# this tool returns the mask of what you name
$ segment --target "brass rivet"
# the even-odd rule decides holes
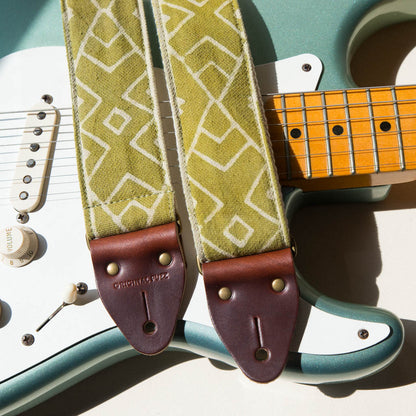
[[[279,278],[275,279],[274,279],[272,283],[272,289],[276,292],[282,292],[285,287],[285,283],[283,279]]]
[[[166,266],[170,264],[172,260],[172,258],[170,254],[166,252],[165,252],[159,255],[159,263],[164,266]]]
[[[119,271],[119,267],[117,263],[113,262],[112,262],[108,264],[106,269],[108,274],[111,276],[115,276]]]
[[[225,301],[230,299],[232,294],[231,290],[227,287],[223,287],[218,291],[218,295],[220,299]]]

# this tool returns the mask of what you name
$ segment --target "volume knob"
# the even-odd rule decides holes
[[[36,233],[28,227],[12,226],[0,230],[0,256],[3,263],[12,267],[20,267],[25,265],[32,261],[36,254],[38,249],[38,239]]]

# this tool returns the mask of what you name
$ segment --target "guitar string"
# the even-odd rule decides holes
[[[54,170],[65,168],[69,168],[76,169],[76,163],[66,165],[54,165]],[[392,166],[398,166],[399,162],[386,162],[380,164],[380,169],[386,168]],[[310,155],[304,154],[302,155],[288,155],[292,160],[299,159],[308,159]],[[358,156],[373,152],[373,149],[362,149],[353,153]],[[48,161],[63,160],[75,160],[75,156],[71,156],[66,158],[55,158],[47,159]],[[332,152],[332,155],[339,156],[349,155],[351,152],[338,151],[340,152]],[[375,168],[374,165],[357,165],[357,169]],[[32,181],[45,179],[50,179],[50,176],[32,177]],[[350,170],[352,166],[345,167],[338,166],[333,168],[336,170]],[[0,182],[16,182],[15,178],[8,178],[6,179],[0,179]],[[327,152],[313,154],[315,157],[327,157]],[[62,175],[53,175],[54,178],[58,177],[77,176],[77,174],[66,174]],[[316,169],[314,168],[312,173],[327,172],[327,169]],[[388,152],[395,151],[395,148],[386,148],[381,150],[383,152]],[[174,164],[170,163],[169,168],[178,168],[180,164]],[[0,170],[0,173],[12,173],[11,168],[6,170]],[[287,175],[289,172],[279,170],[279,175]],[[299,170],[291,173],[304,174],[304,170]],[[416,146],[408,146],[408,149],[415,150]],[[176,153],[176,148],[172,148],[168,150]],[[287,159],[286,156],[277,156],[281,159]],[[8,189],[9,186],[5,187],[0,187],[0,189]],[[39,162],[46,161],[46,159],[39,160]],[[409,162],[407,163],[415,164],[415,162]],[[65,184],[69,182],[63,182],[60,183]],[[4,162],[8,164],[13,162]]]
[[[306,137],[302,136],[296,139],[292,138],[286,139],[287,138],[275,139],[271,139],[271,143],[288,142],[292,145],[299,144],[303,144],[306,138],[310,144],[320,144],[329,138],[326,136],[315,136],[304,138]],[[376,132],[376,138],[380,140],[389,136],[396,136],[396,138],[398,134],[414,134],[416,131],[416,129],[404,129],[399,130],[395,130],[386,132]],[[329,139],[331,144],[342,141],[348,140],[350,136],[346,134],[334,136],[330,136]],[[365,132],[363,133],[356,133],[351,135],[351,137],[354,141],[367,138],[371,138],[372,132]],[[406,146],[397,146],[397,149],[404,149]]]
[[[275,159],[282,159],[293,158],[291,159],[303,158],[312,160],[321,157],[328,156],[328,152],[320,152],[312,153],[300,154],[275,155]],[[369,148],[359,149],[352,152],[349,150],[331,151],[330,156],[346,156],[352,153],[355,155],[360,155],[374,152],[374,148]],[[67,160],[76,160],[76,155],[71,155],[67,156],[55,157],[38,159],[35,161],[39,163],[48,162],[53,162]],[[0,166],[11,164],[15,166],[23,166],[26,162],[26,160],[8,160],[0,162]],[[378,148],[378,154],[397,152],[401,151],[398,147],[388,147]],[[402,150],[407,151],[416,150],[416,145],[410,145],[406,146],[403,146]],[[54,153],[65,151],[73,151],[74,148],[67,148],[63,149],[56,149]],[[169,152],[177,152],[176,148],[167,148]],[[0,173],[10,171],[10,169],[2,169]],[[17,152],[11,152],[8,154],[17,154]],[[168,165],[171,167],[175,167],[178,165]],[[58,168],[61,165],[57,165]]]
[[[273,92],[260,94],[263,97],[280,99],[283,94],[286,98],[306,96],[318,96],[322,94],[329,95],[334,94],[342,96],[344,92],[352,94],[364,94],[368,91],[374,93],[384,91],[387,93],[392,92],[392,90],[399,91],[408,91],[414,90],[416,93],[416,85],[410,85],[406,86],[389,86],[385,87],[363,88],[338,90],[322,91],[316,91],[296,93],[285,93]],[[327,104],[324,106],[308,106],[286,107],[286,110],[297,110],[301,111],[304,109],[319,109],[335,107],[343,108],[353,106],[361,106],[395,104],[416,102],[416,98],[412,99],[393,99],[382,101],[366,101],[356,103],[340,104]],[[15,114],[23,113],[36,115],[38,112],[69,111],[73,111],[71,106],[66,107],[47,107],[34,110],[32,109],[18,110],[0,111],[0,115]],[[170,100],[159,100],[159,104],[170,104]],[[277,110],[277,109],[265,109],[268,110]]]
[[[47,196],[51,202],[59,199],[53,198],[57,196],[76,195],[76,197],[71,197],[60,199],[58,200],[67,200],[80,199],[80,191],[77,187],[77,189],[72,191],[54,192],[47,192],[47,191],[37,195],[32,195],[28,198],[34,199],[40,196]],[[333,179],[338,177],[347,176],[358,176],[356,175],[350,175],[350,167],[341,167],[339,168],[334,168],[334,175],[330,177],[328,175],[318,176],[312,179],[324,179],[329,178]],[[10,195],[5,195],[2,197],[0,197],[0,206],[6,206],[11,204],[10,200]],[[292,169],[291,173],[299,174],[303,175],[292,179],[302,180],[300,179],[309,180],[304,177],[305,172],[301,170],[293,171]],[[47,189],[62,185],[62,183],[50,182]],[[393,168],[398,166],[398,163],[389,163],[384,166],[389,166]],[[327,169],[318,169],[313,172],[327,173]],[[78,185],[78,181],[76,181],[63,183],[70,185]],[[360,168],[365,169],[369,169],[374,167],[374,165],[367,165]],[[278,172],[281,177],[285,176],[289,172]],[[171,182],[175,185],[178,185],[182,182],[178,181]],[[384,173],[393,172],[390,170],[386,170]],[[76,177],[76,174],[72,174],[72,176]],[[8,188],[1,188],[4,189],[10,189]],[[285,178],[281,179],[285,181]]]
[[[373,120],[388,120],[392,121],[396,118],[395,114],[391,115],[383,115],[360,117],[340,118],[324,120],[297,121],[282,123],[275,123],[269,122],[272,117],[265,117],[268,121],[268,126],[281,126],[285,127],[293,125],[296,126],[310,126],[317,125],[338,123],[361,122],[366,121],[370,122]],[[19,126],[0,128],[0,132],[6,132],[10,130],[27,130],[34,129],[38,127],[44,128],[65,127],[73,127],[73,122],[66,124],[61,123],[39,126],[40,125],[26,126]],[[415,117],[416,113],[407,113],[398,115],[400,119]],[[161,116],[162,120],[171,120],[173,116],[169,115],[170,116]],[[0,136],[1,139],[10,136]],[[0,120],[1,124],[5,120]],[[73,115],[67,115],[66,117],[68,117]],[[272,110],[277,113],[278,111]]]
[[[383,147],[379,145],[377,151],[383,151],[387,150],[392,151],[396,151],[413,149],[414,145],[408,145],[391,147]],[[416,128],[409,130],[395,130],[386,132],[378,133],[384,136],[395,136],[400,133],[404,135],[416,132]],[[289,141],[292,144],[304,145],[304,138],[290,139],[286,139],[271,139],[271,143],[276,143]],[[328,138],[325,136],[308,137],[309,143],[315,146],[325,142]],[[22,147],[20,143],[1,144],[0,147],[12,146],[20,148],[16,151],[2,152],[1,155],[8,155],[19,154],[18,150]],[[353,140],[357,140],[371,137],[371,132],[353,134]],[[336,141],[344,141],[348,139],[348,135],[339,135],[330,139],[332,144]],[[60,147],[56,148],[54,153],[75,150],[75,145],[70,147]],[[25,163],[26,160],[9,160],[0,162],[0,165],[5,164],[12,164]],[[61,140],[59,138],[50,142],[55,143],[73,143],[72,139]],[[67,159],[67,157],[54,157],[49,159],[39,159],[39,161]],[[285,158],[291,155],[276,155],[275,158]],[[37,141],[38,144],[48,144],[50,141]],[[312,157],[322,154],[310,152],[309,156]],[[366,149],[359,149],[362,151],[374,151],[373,147]],[[176,147],[167,147],[168,151],[176,150]],[[300,157],[309,155],[294,155],[291,157]],[[341,152],[347,154],[351,153],[351,150]],[[73,132],[62,132],[58,134],[68,134]],[[331,154],[341,153],[339,152],[331,152]],[[166,132],[170,134],[174,134],[174,132]],[[34,159],[36,155],[34,151]]]
[[[416,98],[414,99],[400,99],[384,101],[363,102],[343,104],[330,104],[314,106],[302,106],[279,108],[265,108],[266,112],[272,111],[277,112],[285,111],[286,113],[291,112],[300,112],[306,110],[314,111],[333,108],[342,110],[346,108],[376,106],[381,106],[397,104],[405,104],[416,103]],[[20,113],[33,115],[43,111],[51,113],[51,108],[45,108],[44,110],[40,109],[35,112],[32,110],[17,110],[5,112],[0,112],[0,115],[12,114],[16,114]],[[64,107],[62,108],[55,108],[54,111],[72,111],[72,107]],[[7,119],[0,119],[0,123],[6,121],[22,119],[26,119],[26,117],[19,117],[21,118]],[[72,112],[71,114],[62,114],[61,117],[65,117],[72,116]],[[173,118],[170,114],[169,116],[164,116],[161,118]],[[160,101],[160,103],[169,103],[169,101]],[[276,98],[277,99],[282,95],[277,95]],[[415,115],[414,112],[408,115]],[[28,127],[29,128],[34,128],[38,126]],[[294,94],[300,96],[303,94]],[[416,86],[412,88],[416,90]],[[322,122],[326,122],[326,120],[322,120]],[[394,117],[394,115],[389,117]]]
[[[268,126],[280,126],[284,127],[295,126],[308,126],[306,127],[317,125],[327,125],[343,123],[360,122],[368,122],[380,120],[387,121],[392,121],[396,119],[396,115],[383,115],[379,116],[374,116],[349,118],[345,118],[325,120],[296,121],[292,122],[280,123],[272,123],[268,122]],[[415,117],[416,113],[405,113],[407,114],[399,115],[400,119]],[[266,119],[270,122],[270,117]]]
[[[385,105],[399,103],[411,103],[416,102],[416,100],[409,99],[407,100],[394,100],[379,102],[374,102],[350,103],[346,105],[335,104],[331,104],[323,106],[286,107],[285,109],[277,108],[273,109],[267,108],[266,112],[272,111],[279,112],[285,111],[285,113],[306,110],[322,110],[325,108],[336,108],[341,110],[347,108],[351,109],[351,108],[364,106]],[[305,125],[327,123],[344,122],[359,120],[369,120],[368,116],[361,118],[356,118],[329,120],[315,121],[296,123],[270,123],[274,126]],[[326,152],[321,154],[301,155],[288,155],[291,157],[296,157],[300,158],[309,156],[314,157],[318,155],[322,155],[326,156]],[[0,112],[0,114],[9,114],[28,113],[28,111],[19,110],[14,112]],[[54,178],[61,177],[75,177],[78,175],[76,174],[58,175],[54,175]],[[340,171],[349,171],[350,166],[344,168],[338,167],[334,168],[335,172]],[[396,167],[400,165],[397,163],[384,163],[381,167],[393,166]],[[395,118],[395,115],[389,116],[374,116],[373,119],[391,118]],[[62,192],[60,193],[53,193],[47,195],[49,196],[64,195],[68,195],[68,193]],[[327,169],[315,169],[313,173],[322,172],[327,172]],[[331,154],[350,154],[351,150],[347,152],[331,152]],[[363,166],[357,167],[358,169],[373,168],[372,164],[367,166]],[[61,148],[54,151],[63,151],[72,150],[73,148]],[[405,115],[400,115],[400,118],[413,116],[413,114],[407,114]],[[388,131],[381,134],[393,134],[399,132]],[[67,167],[75,167],[75,165],[61,165],[60,168]],[[297,171],[292,171],[291,173],[304,174],[302,170]],[[289,139],[275,139],[274,142],[291,140]],[[77,184],[77,180],[70,182],[62,182],[68,184]],[[71,110],[73,109],[70,107],[60,109],[60,111]],[[72,114],[61,114],[61,117],[65,117],[72,116]],[[359,151],[355,151],[354,154],[363,153],[367,151],[361,150]],[[74,134],[71,132],[59,132],[59,134]],[[264,94],[263,96],[269,97],[270,96],[279,94]],[[71,192],[71,194],[79,194],[79,190]],[[319,137],[315,137],[310,141],[318,140],[321,138]],[[55,160],[62,159],[71,159],[71,157],[66,158],[55,158]],[[341,140],[343,137],[336,137],[331,140],[337,139]],[[280,172],[281,176],[287,174],[287,172]],[[334,90],[333,94],[339,94],[340,92]],[[9,128],[7,129],[0,129],[0,131],[12,130]],[[407,149],[415,147],[413,146],[406,146]],[[12,128],[15,130],[20,130],[23,128]],[[69,139],[65,142],[71,142],[73,139]],[[284,159],[287,156],[277,156]],[[382,151],[386,151],[389,149],[379,149]],[[176,167],[179,165],[171,165],[171,167]],[[292,96],[300,96],[299,94],[295,94]],[[55,141],[63,142],[63,139]],[[371,149],[366,152],[371,152],[374,150]],[[44,111],[50,111],[50,109],[45,109]],[[7,121],[4,118],[1,122]],[[162,118],[172,118],[170,116]],[[65,125],[60,124],[60,128]],[[361,135],[366,135],[368,134],[361,133]],[[384,90],[388,90],[388,88],[383,88]],[[322,139],[326,140],[327,136]],[[170,101],[162,101],[166,103]],[[72,123],[68,125],[72,127]],[[401,133],[405,133],[405,131],[401,131]],[[177,149],[169,149],[173,151]],[[60,165],[56,165],[54,167],[58,167]],[[55,185],[55,183],[51,183],[51,185]],[[408,87],[413,89],[415,87]],[[352,90],[345,90],[348,92]],[[358,90],[358,92],[364,92],[359,90]],[[8,146],[2,144],[1,146]],[[314,94],[320,94],[319,92]],[[355,138],[358,135],[354,135]]]
[[[353,106],[368,105],[371,103],[355,103],[347,105],[326,105],[325,107],[351,108]],[[290,157],[295,158],[304,158],[320,156],[327,156],[327,153],[318,153],[314,154],[312,153],[309,155],[287,155]],[[308,122],[299,123],[274,124],[270,123],[270,125],[276,126],[293,125],[300,125],[304,124],[309,125],[322,123],[318,121],[312,121]],[[334,122],[338,121],[369,120],[369,116],[362,118],[355,118],[331,120],[322,120],[323,123]],[[408,133],[414,130],[402,130],[400,131],[391,131],[379,133],[385,135],[391,135],[401,133]],[[285,110],[290,110],[308,108],[322,109],[324,106],[309,107],[289,107]],[[327,140],[327,137],[318,137],[309,137],[309,141]],[[372,152],[373,149],[362,149],[359,151],[355,151],[354,154]],[[339,135],[339,136],[331,138],[331,141],[345,139],[346,135]],[[332,155],[351,154],[351,150],[346,152],[331,152]],[[52,125],[49,127],[54,127],[58,126],[62,127],[71,126],[72,128],[72,123],[68,124],[60,124],[58,125]],[[68,151],[74,148],[60,148],[55,150],[55,152],[60,151]],[[61,140],[56,140],[53,142],[72,142],[73,139]],[[0,146],[18,146],[21,144],[0,144]],[[292,140],[290,139],[272,139],[273,142]],[[399,117],[401,118],[414,116],[413,114],[404,114]],[[379,150],[386,151],[396,150],[396,148],[385,148]],[[374,119],[385,119],[386,116],[373,116]],[[74,134],[70,131],[62,131],[58,134]],[[65,158],[54,158],[54,160],[71,159],[71,157],[67,157]],[[72,116],[72,114],[62,114],[61,117],[67,117]],[[404,149],[408,150],[413,148],[413,146],[404,146]],[[361,136],[367,136],[372,133],[360,133]],[[401,102],[405,101],[412,102],[416,100],[395,100]],[[4,136],[0,138],[13,137],[20,137],[20,135],[14,136]],[[70,106],[60,110],[72,110]],[[376,102],[375,104],[389,103],[394,101],[388,102]],[[22,130],[22,128],[14,127],[13,130]],[[0,129],[0,131],[6,131],[12,128]],[[171,116],[165,116],[164,119],[171,119]],[[276,156],[279,158],[285,158],[288,156]],[[22,112],[28,113],[27,111],[17,111],[13,113]],[[174,132],[166,132],[169,134],[174,134]],[[301,141],[302,137],[295,140]],[[13,154],[13,152],[9,152],[5,154]],[[12,162],[2,162],[5,163],[14,163]],[[169,103],[169,101],[164,101],[165,103]],[[345,168],[336,168],[340,170]],[[358,135],[355,133],[354,138]],[[395,116],[387,116],[392,118]],[[24,127],[28,129],[32,127]],[[167,149],[170,150],[177,150],[175,149]],[[51,109],[44,109],[47,111]],[[266,109],[267,111],[272,109]],[[47,126],[41,126],[45,128]]]
[[[373,117],[342,119],[327,121],[311,121],[287,123],[268,123],[268,126],[283,126],[283,127],[291,125],[312,127],[316,124],[320,125],[323,124],[333,123],[337,121],[345,121],[346,123],[357,120],[360,121],[369,121],[379,119],[384,120],[396,118],[392,116],[384,117],[386,116],[373,116]],[[412,129],[410,130],[396,130],[378,131],[377,134],[384,134],[382,135],[405,133],[415,131]],[[57,124],[45,126],[41,126],[44,128],[57,127],[73,127],[72,123],[67,124]],[[11,128],[0,128],[0,131],[17,130],[25,130],[27,127],[15,127]],[[17,135],[8,135],[6,136],[0,135],[0,140],[3,140],[22,136],[22,134]],[[41,136],[34,136],[34,141],[39,144],[43,143],[56,142],[56,140],[50,141],[43,141],[35,140]],[[409,113],[400,116],[401,119],[415,117],[416,114]],[[348,135],[343,134],[339,135],[331,136],[331,140],[348,137]],[[307,138],[310,140],[319,139],[327,139],[327,136],[316,136]],[[0,147],[16,145],[20,143],[1,143]],[[73,131],[59,131],[58,135],[61,134],[73,134]],[[354,133],[353,136],[362,135],[370,135],[373,133],[369,132],[370,133]],[[295,139],[289,137],[288,140],[300,140],[306,137],[299,137]],[[168,131],[164,134],[175,134],[174,131]],[[272,141],[280,141],[278,140],[286,141],[286,139],[272,139]],[[169,119],[172,117],[165,117],[165,119]],[[30,128],[36,128],[34,127],[29,127]]]

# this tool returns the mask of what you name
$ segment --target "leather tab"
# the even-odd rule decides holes
[[[114,321],[132,346],[141,353],[151,355],[161,352],[167,347],[174,333],[184,288],[185,269],[175,222],[134,232],[92,240],[90,244],[98,291],[104,305]],[[169,253],[164,255],[165,261],[171,257],[170,263],[166,265],[160,263],[159,258],[162,253]],[[108,274],[113,272],[119,270],[115,275]]]
[[[296,321],[299,297],[291,249],[283,250],[243,257],[212,262],[203,264],[202,268],[209,307],[212,321],[220,337],[242,371],[251,379],[258,382],[269,382],[278,377],[286,364],[290,344]],[[285,287],[280,292],[282,280]]]

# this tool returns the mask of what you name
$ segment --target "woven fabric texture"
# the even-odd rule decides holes
[[[152,70],[152,64],[142,1],[134,0],[61,0],[73,97],[73,107],[79,176],[88,238],[93,239],[142,229],[175,221],[174,200],[169,177],[156,92]]]
[[[211,261],[254,254],[289,247],[290,241],[279,184],[265,124],[261,98],[259,94],[244,28],[237,2],[233,0],[152,0],[173,112],[184,190],[198,253],[201,261]]]

